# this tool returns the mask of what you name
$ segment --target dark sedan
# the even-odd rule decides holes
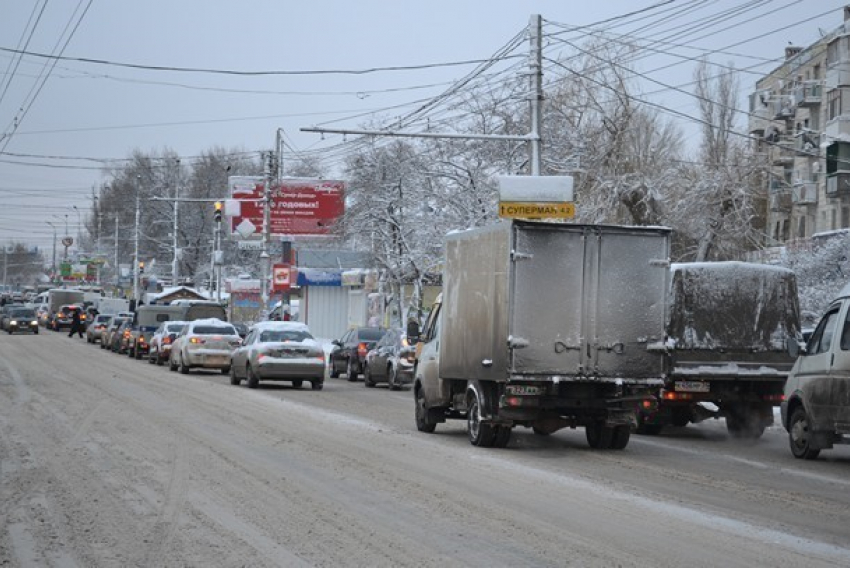
[[[367,355],[364,367],[364,382],[366,387],[373,387],[378,383],[386,382],[391,390],[398,390],[403,385],[412,383],[415,360],[415,346],[409,344],[407,337],[401,329],[390,329]]]
[[[376,327],[358,327],[348,331],[338,340],[333,341],[334,347],[330,355],[330,377],[335,378],[339,377],[340,373],[346,373],[348,381],[355,381],[362,371],[367,353],[378,343],[387,331],[386,328]]]

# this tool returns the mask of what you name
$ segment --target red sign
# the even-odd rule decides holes
[[[274,264],[272,270],[272,292],[288,292],[291,284],[291,278],[290,266],[285,264]]]
[[[331,227],[344,213],[344,182],[331,180],[299,179],[284,179],[277,185],[273,185],[270,197],[270,234],[277,237],[326,235],[330,233]],[[263,225],[263,205],[265,180],[261,177],[249,176],[230,176],[229,183],[232,199],[240,201],[240,216],[231,217],[231,232],[235,232],[237,227],[246,220],[255,226],[255,236],[261,236]]]

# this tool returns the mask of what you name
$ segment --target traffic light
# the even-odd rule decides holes
[[[223,203],[220,201],[216,201],[214,204],[215,209],[214,214],[214,221],[217,222],[221,222],[222,220],[222,213]]]
[[[138,265],[139,273],[140,274],[144,273],[144,269],[145,265],[144,261],[139,261]]]

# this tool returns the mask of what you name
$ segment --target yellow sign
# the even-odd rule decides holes
[[[499,216],[505,218],[540,219],[572,219],[575,215],[575,204],[572,202],[505,202],[503,201],[499,203]]]

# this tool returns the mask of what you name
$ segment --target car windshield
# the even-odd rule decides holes
[[[359,339],[369,341],[376,340],[380,340],[383,336],[387,330],[376,328],[365,328],[358,331],[358,335]]]
[[[261,333],[259,340],[261,342],[285,342],[289,341],[296,342],[301,342],[307,339],[314,339],[307,331],[289,330],[269,330]]]
[[[196,327],[192,330],[194,334],[199,335],[237,335],[235,329],[231,326],[223,326],[201,325]]]
[[[15,309],[11,311],[11,317],[20,318],[35,318],[35,312],[30,309]]]
[[[166,328],[165,332],[170,333],[177,333],[181,332],[184,328],[186,324],[169,324]]]

